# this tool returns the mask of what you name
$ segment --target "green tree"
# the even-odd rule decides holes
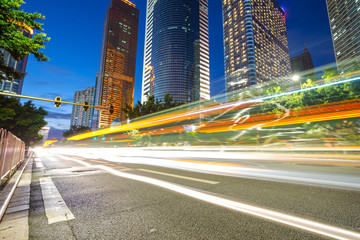
[[[322,79],[328,79],[332,77],[338,76],[340,73],[338,72],[336,68],[332,68],[328,67],[329,68],[325,68],[323,71],[324,75],[323,73]]]
[[[168,93],[164,95],[164,102],[160,101],[162,100],[157,99],[156,100],[154,96],[148,96],[148,100],[146,102],[142,103],[138,100],[136,104],[133,108],[129,105],[125,103],[125,107],[121,109],[126,114],[129,119],[132,119],[143,116],[153,113],[172,108],[183,104],[184,103],[180,103],[173,99],[173,96]]]
[[[24,36],[23,31],[25,30],[36,31],[43,31],[42,24],[36,21],[44,19],[44,16],[38,13],[29,13],[19,8],[25,2],[22,0],[0,0],[0,47],[10,53],[10,54],[15,60],[19,60],[32,53],[38,61],[47,61],[50,59],[45,56],[42,50],[50,39],[46,34],[42,32],[35,34],[31,38]],[[0,52],[0,75],[0,81],[5,80],[10,80],[22,78],[23,74],[6,65],[5,62],[3,53]]]
[[[91,128],[86,126],[71,126],[69,130],[68,130],[63,133],[63,137],[66,138],[71,137],[71,136],[79,134],[84,133],[91,131]]]
[[[174,101],[173,96],[168,93],[164,95],[164,101],[160,108],[162,109],[160,110],[164,110],[169,109],[173,107],[175,107],[179,105],[181,105],[181,103],[178,103],[176,99]]]
[[[43,119],[49,114],[46,110],[41,107],[37,108],[34,105],[31,101],[26,102],[22,105],[17,99],[0,96],[0,128],[3,128],[11,132],[22,140],[27,144],[25,145],[30,145],[30,142],[36,143],[42,140],[42,136],[38,134],[41,128],[48,123]]]

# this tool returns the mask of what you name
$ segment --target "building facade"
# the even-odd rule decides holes
[[[240,89],[244,87],[268,81],[283,81],[281,79],[290,75],[291,73],[286,26],[285,12],[275,0],[223,0],[222,6],[223,10],[224,51],[225,70],[226,82],[226,91],[228,92]]]
[[[70,126],[81,126],[92,127],[92,119],[94,111],[94,108],[89,107],[87,112],[83,110],[83,106],[79,106],[73,105],[71,120]],[[77,91],[75,92],[73,102],[76,103],[83,104],[87,101],[89,105],[94,105],[95,87],[90,87],[82,91]]]
[[[163,100],[165,93],[170,93],[177,101],[186,103],[202,99],[210,99],[209,49],[208,30],[208,0],[148,0],[147,5],[146,26],[144,56],[143,81],[142,86],[142,102],[146,101],[148,96],[154,95],[156,99]]]
[[[290,59],[291,65],[292,74],[296,74],[298,73],[307,75],[313,73],[314,73],[314,66],[311,54],[310,53],[306,47],[304,49],[304,53],[301,54]]]
[[[15,60],[6,50],[0,48],[0,51],[4,58],[5,62],[6,65],[11,67],[15,69],[17,71],[21,73],[25,74],[28,58],[26,55],[23,59],[19,60]],[[0,81],[0,91],[2,91],[17,94],[21,94],[23,85],[24,77],[20,78],[22,79],[15,79],[12,81]],[[23,29],[22,31],[25,37],[32,37],[33,31],[34,30],[28,29]]]
[[[356,62],[360,65],[360,29],[360,1],[356,0],[326,0],[328,13],[330,24],[335,55],[338,69],[341,73],[350,70],[351,66]]]
[[[103,106],[109,109],[112,105],[115,111],[111,115],[108,109],[101,111],[95,110],[93,124],[93,129],[109,127],[112,121],[117,117],[122,121],[127,119],[121,108],[125,107],[125,103],[133,106],[135,71],[136,61],[137,39],[139,15],[139,11],[134,4],[127,0],[111,0],[106,14],[104,26],[100,64],[95,87],[96,89],[95,100],[95,104]]]

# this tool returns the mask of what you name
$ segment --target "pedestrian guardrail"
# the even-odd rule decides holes
[[[13,134],[5,129],[0,129],[0,169],[1,183],[5,178],[9,178],[16,169],[24,161],[25,153],[25,143]]]

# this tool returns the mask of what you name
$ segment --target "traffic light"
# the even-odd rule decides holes
[[[86,111],[84,112],[88,111],[89,107],[89,102],[85,101],[84,104],[86,106],[83,106],[83,111]]]
[[[114,106],[110,106],[110,111],[109,109],[110,114],[113,114],[114,112]]]
[[[61,105],[61,97],[57,96],[55,99],[55,107],[59,108]]]

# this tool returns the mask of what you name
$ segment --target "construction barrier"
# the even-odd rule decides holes
[[[24,160],[25,156],[25,143],[10,132],[4,129],[0,129],[0,168],[1,184],[4,178],[9,179],[12,174],[21,164]]]

